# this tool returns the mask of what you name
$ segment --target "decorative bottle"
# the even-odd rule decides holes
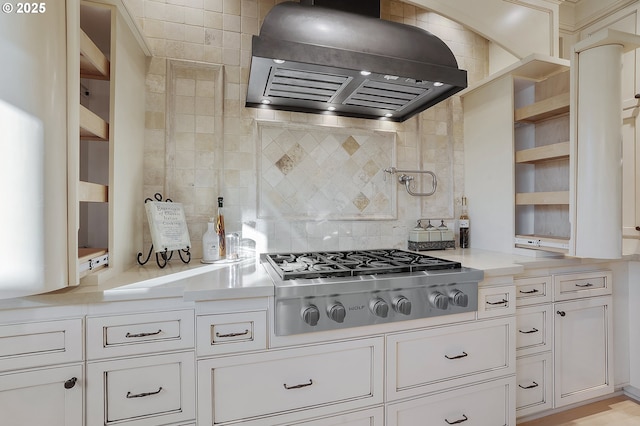
[[[469,240],[470,222],[468,214],[467,205],[467,201],[466,197],[462,197],[462,209],[459,222],[460,227],[460,231],[459,244],[460,248],[469,248]]]
[[[203,247],[203,252],[202,263],[211,263],[219,259],[218,236],[215,229],[215,218],[210,218],[210,219],[207,225],[207,231],[203,235],[202,241]]]
[[[226,239],[224,219],[223,201],[223,197],[218,197],[218,209],[216,219],[215,230],[217,235],[218,241],[218,250],[219,258],[222,259],[226,257]]]

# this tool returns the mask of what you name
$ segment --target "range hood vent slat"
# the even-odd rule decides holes
[[[417,27],[327,8],[286,1],[275,5],[264,19],[259,36],[252,37],[252,54],[245,106],[326,114],[329,106],[336,107],[332,114],[371,119],[377,119],[387,116],[389,120],[401,122],[449,97],[467,87],[467,72],[459,68],[454,55],[444,42],[429,32]],[[369,71],[370,75],[361,74],[362,69]],[[284,61],[276,67],[276,59]],[[433,82],[440,82],[444,84],[436,87]],[[395,111],[390,118],[389,111]]]

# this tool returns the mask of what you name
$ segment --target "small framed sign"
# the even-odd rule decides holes
[[[190,240],[183,207],[182,203],[152,201],[146,201],[145,206],[153,245],[155,253],[176,250],[187,250],[191,247]]]

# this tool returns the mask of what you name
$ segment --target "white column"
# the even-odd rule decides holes
[[[611,259],[621,258],[622,252],[622,115],[621,82],[622,53],[638,47],[640,39],[637,35],[606,29],[575,45],[572,60],[572,111],[573,117],[571,142],[572,146],[572,189],[574,203],[572,207],[572,239],[571,254],[580,257]]]

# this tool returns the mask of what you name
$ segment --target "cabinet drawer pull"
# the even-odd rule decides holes
[[[153,392],[147,392],[136,394],[132,394],[131,392],[127,392],[126,398],[130,399],[135,398],[139,398],[159,394],[162,390],[164,388],[160,387],[159,388],[157,391]]]
[[[584,288],[589,287],[591,287],[595,285],[591,283],[587,283],[585,284],[575,284],[576,287]]]
[[[78,379],[75,377],[73,377],[65,381],[64,386],[65,389],[72,389],[75,385]]]
[[[235,337],[245,335],[247,335],[249,332],[248,328],[247,330],[246,328],[244,332],[234,332],[225,334],[221,334],[217,332],[215,333],[216,337],[223,338]]]
[[[527,386],[518,385],[520,388],[525,389],[531,389],[539,386],[539,384],[534,381],[531,382],[534,384]]]
[[[445,418],[446,423],[451,425],[455,424],[459,424],[464,422],[468,420],[468,418],[467,416],[463,414],[461,419],[453,421],[449,421],[449,420]]]
[[[462,354],[450,357],[451,356],[445,355],[445,359],[446,358],[450,360],[458,359],[463,358],[468,356],[468,354],[467,353],[463,351]]]
[[[287,383],[283,384],[284,388],[288,390],[295,389],[303,388],[304,387],[311,386],[313,383],[312,379],[309,379],[309,382],[307,383],[300,384],[291,386],[287,386]]]
[[[530,334],[538,332],[539,330],[534,327],[530,330],[529,331],[525,331],[519,330],[520,333],[525,334]]]
[[[141,333],[133,334],[127,332],[125,336],[127,338],[137,338],[151,336],[160,334],[162,331],[160,328],[158,331],[154,332]]]
[[[486,301],[486,304],[491,305],[504,305],[508,303],[508,300],[504,299],[500,300],[502,301],[494,302]]]
[[[527,291],[519,290],[520,293],[525,294],[533,294],[539,292],[539,290],[535,289],[531,289],[533,290]]]

